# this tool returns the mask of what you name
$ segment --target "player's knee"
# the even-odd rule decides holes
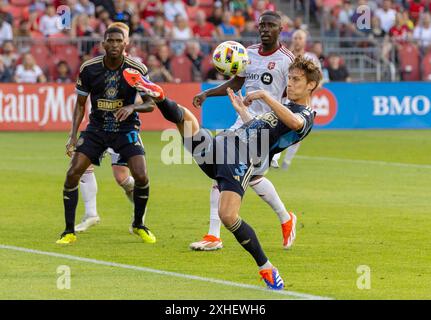
[[[115,167],[113,167],[113,174],[116,181],[118,185],[120,185],[129,177],[129,173],[128,169],[124,167],[124,170],[123,167],[120,169],[115,169]]]
[[[219,217],[225,227],[227,227],[227,228],[233,225],[236,221],[238,217],[236,213],[237,212],[235,212],[229,208],[220,207],[219,210]]]
[[[68,186],[73,187],[77,185],[78,185],[80,177],[82,176],[82,173],[80,169],[75,167],[70,167],[66,175],[66,183],[64,183]]]
[[[146,173],[142,172],[144,173],[138,173],[133,176],[136,185],[143,186],[147,185],[149,183],[149,179]]]

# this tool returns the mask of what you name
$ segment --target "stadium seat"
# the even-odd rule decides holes
[[[71,45],[64,45],[62,48],[61,52],[56,51],[56,53],[52,59],[55,64],[62,60],[65,60],[68,64],[71,70],[71,73],[74,74],[79,67],[80,65],[80,61],[78,49],[75,46]]]
[[[31,31],[30,34],[32,39],[39,39],[44,38],[44,35],[39,31]]]
[[[198,7],[205,12],[206,16],[209,17],[211,16],[213,11],[214,1],[212,0],[199,0]]]
[[[50,59],[50,52],[48,48],[45,45],[41,44],[36,44],[31,47],[30,52],[39,66],[43,67],[47,66]]]
[[[18,6],[30,6],[33,2],[33,0],[11,0],[9,1],[11,5]]]
[[[402,76],[402,80],[407,81],[416,81],[420,80],[419,50],[414,44],[407,43],[399,47],[398,51],[398,55],[400,64],[400,71]]]
[[[180,56],[176,56],[172,58],[171,63],[171,70],[173,77],[178,79],[182,82],[192,82],[192,63],[186,56],[182,55]]]
[[[189,22],[192,22],[196,20],[196,16],[198,11],[202,9],[201,8],[197,6],[186,6],[186,10]]]
[[[7,6],[2,9],[4,10],[12,15],[13,19],[13,21],[19,22],[21,19],[23,15],[23,8],[21,7],[10,5]]]
[[[422,61],[422,80],[425,81],[431,81],[431,52],[429,52],[429,53],[425,55]]]

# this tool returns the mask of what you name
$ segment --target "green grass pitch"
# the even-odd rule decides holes
[[[298,217],[297,239],[291,251],[282,250],[280,225],[274,213],[251,190],[247,191],[241,211],[242,218],[253,226],[268,257],[279,269],[289,291],[339,299],[431,299],[431,203],[430,199],[431,173],[431,130],[395,131],[315,131],[302,143],[297,157],[288,171],[272,169],[267,176],[274,184],[287,208],[296,212]],[[64,155],[66,133],[0,133],[0,244],[167,271],[263,287],[252,259],[238,244],[229,232],[222,230],[225,249],[215,252],[192,252],[187,246],[207,232],[209,213],[209,189],[211,182],[195,165],[164,165],[160,160],[161,151],[166,142],[160,141],[160,132],[143,132],[142,137],[146,148],[151,186],[147,223],[157,236],[157,244],[142,244],[138,238],[128,233],[132,207],[113,179],[108,157],[96,172],[98,183],[98,209],[102,223],[84,234],[78,234],[78,242],[62,248],[54,243],[64,228],[62,187],[69,160]],[[296,298],[258,290],[103,265],[0,248],[0,299],[277,299]],[[71,289],[57,290],[57,268],[60,264],[70,266]],[[357,268],[362,265],[370,267],[370,289],[359,289]],[[82,217],[83,206],[80,200],[76,221]]]

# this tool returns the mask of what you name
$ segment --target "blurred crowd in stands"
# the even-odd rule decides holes
[[[130,27],[131,44],[128,49],[129,55],[144,62],[148,67],[152,80],[161,82],[219,81],[225,78],[211,66],[211,52],[216,45],[224,40],[233,39],[248,45],[260,41],[256,25],[260,14],[266,10],[278,10],[274,3],[268,0],[110,0],[51,0],[39,1],[29,0],[0,0],[0,82],[73,82],[81,63],[103,52],[100,42],[103,33],[112,22],[123,22]],[[419,55],[425,56],[431,43],[431,0],[291,0],[300,11],[309,8],[309,13],[320,34],[325,37],[356,38],[364,40],[354,45],[362,46],[382,45],[382,58],[392,59],[389,54],[393,49],[399,51],[407,47]],[[313,52],[321,62],[327,81],[348,81],[352,78],[343,63],[343,58],[336,54],[324,55],[324,44],[308,36],[307,50]],[[289,17],[280,11],[282,18],[282,41],[288,47],[292,46],[291,36],[297,30],[311,31],[311,26],[304,23],[304,16]],[[355,42],[341,41],[340,46],[350,46]],[[396,62],[403,60],[404,54],[395,55]],[[370,12],[369,19],[365,19],[364,13]],[[66,19],[66,10],[71,19]]]

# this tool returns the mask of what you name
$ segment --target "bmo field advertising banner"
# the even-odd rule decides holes
[[[324,129],[376,129],[399,128],[414,129],[431,128],[431,83],[423,82],[402,82],[400,83],[327,83],[320,90],[316,91],[312,99],[312,107],[317,111],[317,116],[314,127]],[[210,98],[205,103],[202,116],[204,126],[211,129],[226,128],[233,124],[236,118],[235,111],[231,108],[228,100],[224,97]],[[203,86],[205,89],[211,86],[208,84]]]
[[[48,83],[46,84],[0,84],[0,131],[70,131],[74,105],[76,101],[75,84],[56,84]],[[193,96],[200,92],[201,84],[181,84],[180,86],[167,83],[164,87],[169,96],[182,104],[189,104]],[[160,130],[168,128],[175,128],[175,125],[165,120],[158,110],[151,113],[140,114],[142,125],[142,130]],[[88,122],[89,103],[91,99],[87,99],[87,111],[80,129],[84,129]],[[191,111],[201,120],[201,111],[191,107]]]
[[[318,112],[314,127],[324,129],[375,129],[398,128],[414,129],[431,128],[431,83],[423,82],[404,82],[400,83],[328,83],[313,95],[312,107]],[[65,131],[70,130],[74,104],[76,100],[74,84],[61,85],[57,84],[0,84],[0,131]],[[218,129],[230,127],[236,119],[236,115],[227,97],[215,97],[206,100],[202,110],[192,107],[191,102],[194,95],[214,85],[208,84],[190,83],[192,84],[163,84],[164,88],[171,98],[188,107],[198,118],[205,128]],[[175,127],[162,117],[159,111],[140,115],[142,123],[142,130],[159,130]],[[81,128],[84,128],[88,120],[88,112],[85,117]]]

